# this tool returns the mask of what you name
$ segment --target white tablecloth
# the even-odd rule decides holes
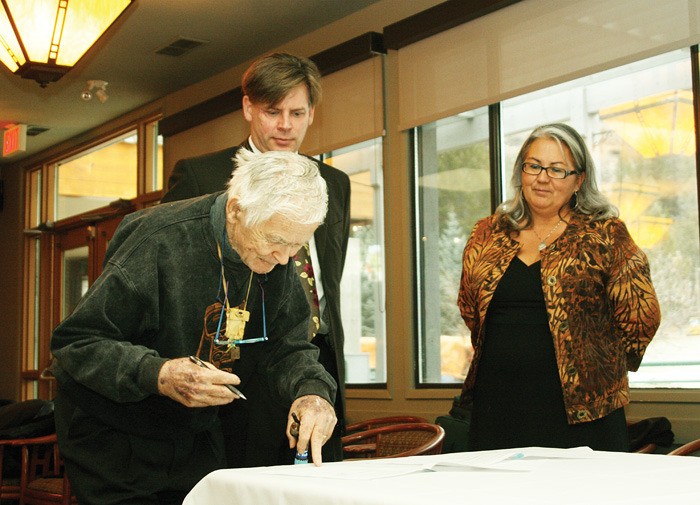
[[[599,452],[584,448],[571,449],[524,448],[515,450],[488,451],[402,458],[326,463],[317,468],[312,464],[224,470],[213,472],[200,481],[187,496],[183,505],[420,505],[462,503],[470,505],[516,505],[664,504],[700,504],[700,458],[647,454]]]

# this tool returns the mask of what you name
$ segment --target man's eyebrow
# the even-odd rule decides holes
[[[292,245],[295,243],[286,239],[279,235],[274,234],[270,235],[267,235],[265,239],[269,242],[280,244],[288,245]]]

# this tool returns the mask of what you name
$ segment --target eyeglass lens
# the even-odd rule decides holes
[[[550,178],[563,179],[570,175],[578,172],[567,170],[563,168],[557,167],[544,167],[540,165],[533,163],[526,162],[522,164],[522,170],[526,173],[533,175],[538,175],[544,170]]]

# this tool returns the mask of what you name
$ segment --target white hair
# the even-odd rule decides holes
[[[300,224],[319,224],[323,222],[327,211],[328,201],[326,182],[321,176],[316,162],[310,158],[288,151],[269,151],[259,155],[241,147],[236,156],[236,167],[228,184],[228,198],[236,198],[240,207],[245,213],[245,226],[252,227],[268,221],[274,214],[279,214],[293,222]]]

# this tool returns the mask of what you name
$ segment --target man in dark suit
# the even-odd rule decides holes
[[[188,198],[223,190],[234,168],[233,157],[242,146],[255,152],[278,151],[298,151],[308,128],[313,122],[314,112],[321,95],[320,74],[315,64],[308,59],[284,53],[274,53],[261,57],[249,67],[242,78],[242,108],[244,116],[250,124],[250,137],[242,144],[213,153],[178,161],[168,181],[168,188],[161,203]],[[345,394],[344,382],[345,370],[343,349],[344,341],[340,307],[340,283],[348,244],[350,215],[350,183],[347,174],[317,160],[321,175],[326,182],[328,191],[328,210],[325,221],[316,231],[309,245],[312,266],[316,280],[319,308],[318,329],[309,337],[320,350],[319,360],[338,383],[335,407],[338,422],[332,437],[323,447],[323,461],[337,461],[342,459],[341,437],[344,428]],[[282,447],[276,461],[271,461],[268,455],[244,455],[246,467],[291,462],[290,452]],[[286,422],[286,412],[276,412],[273,406],[267,405],[250,418],[262,424]],[[234,460],[242,457],[234,448],[229,448],[229,459]],[[225,408],[221,420],[227,422]]]

